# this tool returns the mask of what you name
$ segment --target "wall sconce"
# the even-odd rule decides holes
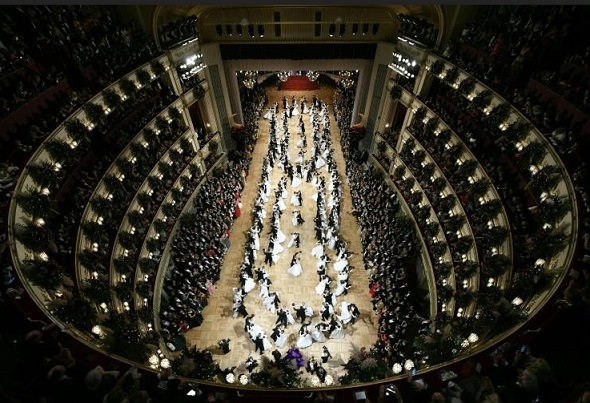
[[[362,35],[366,35],[368,33],[369,25],[368,23],[363,23],[362,30]]]
[[[248,31],[251,38],[254,38],[255,37],[254,32],[254,26],[251,24],[249,24],[248,27]]]
[[[332,37],[334,36],[336,28],[334,23],[331,23],[329,26],[329,36]]]
[[[228,24],[226,26],[226,31],[227,35],[231,37],[233,34],[233,30],[232,25]]]
[[[260,37],[264,37],[265,30],[263,25],[262,24],[258,24],[258,33]]]
[[[358,31],[359,25],[358,23],[353,23],[352,26],[352,34],[355,35],[356,35]]]

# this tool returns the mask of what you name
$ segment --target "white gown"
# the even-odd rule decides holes
[[[245,292],[248,293],[254,288],[256,284],[254,280],[250,277],[248,276],[245,281],[244,288]]]
[[[265,119],[270,120],[272,118],[273,112],[272,114],[272,109],[269,108],[265,114],[264,117]]]
[[[300,335],[295,345],[299,348],[306,348],[312,345],[313,341],[313,339],[310,333],[305,333],[304,335]]]
[[[272,349],[273,346],[272,345],[271,340],[264,335],[262,340],[263,344],[264,350],[267,350]]]
[[[287,336],[285,332],[283,331],[277,339],[275,343],[276,347],[281,348],[282,348],[287,340]]]
[[[287,210],[286,209],[287,207],[284,202],[282,198],[280,198],[277,203],[278,206],[281,211]]]
[[[302,113],[307,114],[310,112],[309,108],[308,108],[306,103],[304,103],[304,105]]]
[[[296,194],[293,194],[291,198],[291,204],[294,206],[300,206],[299,201],[299,200]]]
[[[314,327],[314,328],[310,333],[314,341],[319,342],[325,342],[326,340],[326,338],[323,332]]]
[[[340,303],[342,304],[341,305],[339,318],[342,323],[342,324],[346,324],[350,322],[352,318],[352,316],[349,311],[348,308],[348,303],[344,301]]]
[[[340,281],[337,287],[334,292],[335,297],[336,296],[339,296],[343,294],[343,293],[346,289],[344,285],[346,283]]]
[[[268,297],[269,293],[269,289],[268,286],[264,280],[261,280],[260,283],[260,291],[259,296],[263,298],[264,298]]]
[[[311,255],[319,259],[324,253],[323,244],[319,243],[312,249],[311,254]]]
[[[288,244],[287,247],[290,248],[295,244],[296,235],[292,234]]]
[[[347,272],[343,270],[338,273],[338,281],[340,282],[344,282],[348,279],[349,275],[348,272]]]
[[[302,181],[299,177],[295,176],[293,178],[292,184],[291,184],[293,188],[297,188],[302,182]]]
[[[265,305],[266,309],[274,313],[275,311],[274,301],[274,297],[270,295],[268,295],[268,296],[264,298],[263,303]]]
[[[260,244],[258,232],[253,231],[252,233],[252,237],[254,245],[254,249],[257,250],[261,249],[260,248]]]
[[[341,325],[339,324],[330,334],[329,338],[336,339],[341,339],[345,337],[345,333]]]
[[[289,268],[288,273],[296,277],[300,276],[302,272],[302,268],[300,263],[298,262],[297,262]]]
[[[346,259],[343,259],[336,261],[333,266],[335,271],[339,272],[348,265],[348,261]]]
[[[324,291],[328,281],[328,280],[327,276],[326,278],[322,279],[315,288],[316,294],[321,295],[323,295]]]
[[[252,325],[249,331],[248,332],[251,338],[253,339],[259,334],[263,334],[263,330],[261,326],[252,323]]]
[[[295,318],[294,318],[289,310],[286,311],[287,323],[290,324],[294,324],[295,322]]]
[[[273,251],[273,255],[277,255],[284,251],[284,247],[280,245],[280,243],[276,241],[275,240]]]
[[[295,105],[292,112],[292,116],[298,116],[300,113],[296,104]]]
[[[276,242],[277,242],[281,243],[285,241],[286,237],[286,235],[279,229],[278,228]]]
[[[328,248],[332,250],[336,249],[335,248],[335,245],[337,240],[337,236],[336,235],[332,235],[334,236],[329,237]]]

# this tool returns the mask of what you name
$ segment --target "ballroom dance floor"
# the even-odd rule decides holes
[[[216,289],[203,313],[204,321],[200,326],[185,333],[188,345],[210,350],[222,368],[236,366],[235,374],[245,372],[245,361],[251,355],[256,359],[260,359],[260,353],[254,353],[255,346],[244,329],[244,319],[240,316],[234,320],[232,316],[232,288],[239,287],[239,268],[244,258],[244,248],[247,232],[252,224],[252,211],[261,178],[263,156],[267,155],[269,143],[269,121],[261,117],[259,124],[259,135],[253,154],[253,158],[242,196],[242,215],[235,220],[230,238],[231,245],[226,255]],[[341,365],[347,361],[353,348],[369,347],[375,342],[377,335],[377,316],[373,314],[367,274],[362,261],[362,252],[356,219],[352,214],[350,190],[345,173],[345,165],[340,144],[339,131],[333,115],[332,102],[333,90],[322,88],[316,91],[279,91],[269,88],[267,108],[279,101],[279,116],[282,112],[282,97],[286,96],[289,101],[294,94],[298,101],[304,94],[310,103],[314,94],[329,105],[330,124],[335,160],[343,188],[340,237],[347,242],[349,251],[354,254],[348,259],[351,270],[349,280],[352,286],[347,294],[337,297],[338,307],[343,300],[356,305],[362,313],[355,324],[348,324],[345,329],[347,335],[342,339],[327,339],[325,343],[314,342],[311,346],[301,350],[305,360],[313,356],[321,363],[322,345],[327,346],[333,357],[324,367],[336,381],[343,372]],[[304,302],[315,311],[310,323],[315,324],[321,320],[319,313],[323,298],[314,291],[319,279],[316,270],[316,258],[309,254],[316,243],[314,236],[314,217],[316,213],[316,204],[312,198],[316,190],[312,184],[304,181],[297,189],[303,193],[303,207],[293,207],[290,202],[294,189],[287,185],[286,209],[281,217],[281,229],[287,236],[287,241],[283,242],[285,249],[280,255],[278,263],[267,269],[272,283],[270,289],[278,292],[282,307]],[[244,298],[248,313],[254,314],[253,322],[262,327],[269,337],[277,318],[276,314],[266,310],[259,295],[259,284]],[[301,264],[304,272],[297,278],[287,272],[296,247],[286,248],[293,228],[291,222],[293,208],[301,211],[305,223],[296,229],[301,235]],[[276,163],[270,174],[271,194],[265,206],[267,214],[263,230],[260,234],[260,250],[253,268],[264,266],[264,254],[261,250],[268,246],[268,230],[277,184],[283,173]],[[296,140],[300,137],[296,132],[298,116],[288,120],[291,136],[288,148],[292,162],[297,155]],[[287,327],[288,342],[279,351],[283,354],[296,343],[300,326],[298,322]],[[312,132],[309,114],[303,114],[308,144],[306,158],[310,157],[312,142]],[[223,355],[217,345],[218,341],[229,337],[231,352]],[[328,273],[334,279],[333,290],[337,282],[336,274],[329,265]],[[325,248],[331,258],[335,257],[335,251]],[[263,354],[271,358],[273,349],[266,350]],[[327,170],[322,168],[320,172],[329,180]],[[261,114],[266,113],[266,106]]]

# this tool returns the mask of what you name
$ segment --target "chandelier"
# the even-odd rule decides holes
[[[278,73],[277,72],[278,77],[281,82],[283,82],[287,81],[290,76],[290,71],[282,71]]]
[[[319,73],[316,71],[309,70],[306,75],[311,82],[315,82],[318,78],[319,77]]]
[[[255,85],[257,83],[258,71],[247,71],[243,73],[244,78],[243,81],[244,86],[248,88],[248,89],[252,89]]]

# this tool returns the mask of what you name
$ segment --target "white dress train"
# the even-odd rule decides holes
[[[302,182],[302,181],[299,177],[295,176],[293,177],[292,186],[293,188],[297,188]]]
[[[295,345],[299,348],[306,348],[312,345],[313,341],[313,339],[310,333],[305,333],[304,335],[300,335]]]
[[[302,268],[300,263],[298,262],[297,262],[291,266],[288,271],[289,273],[290,274],[296,277],[300,276],[302,272]]]

